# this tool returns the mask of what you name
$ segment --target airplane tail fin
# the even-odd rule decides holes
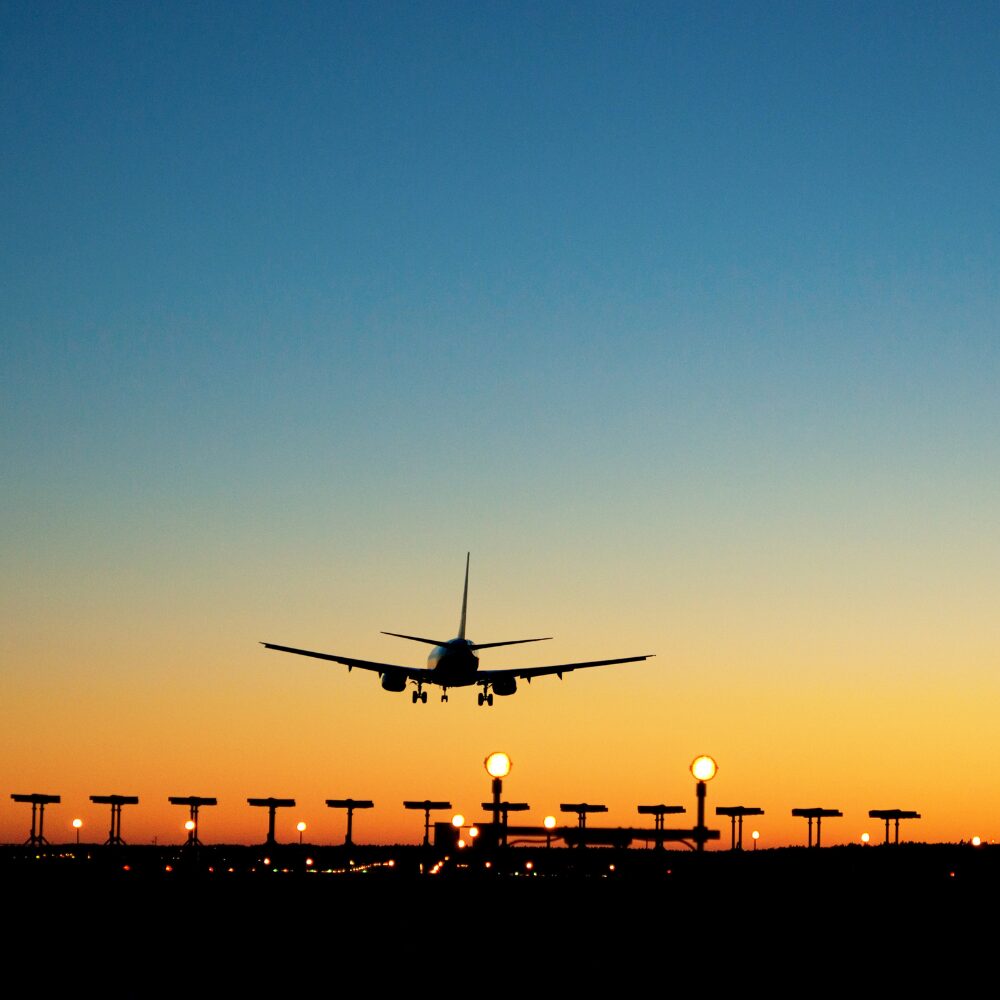
[[[463,594],[462,607],[458,638],[465,639],[466,627],[469,566],[470,553],[467,553],[467,559]]]

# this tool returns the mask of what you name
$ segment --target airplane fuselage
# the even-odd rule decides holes
[[[428,657],[427,668],[434,672],[434,682],[446,687],[457,687],[468,686],[476,683],[476,676],[479,666],[479,660],[472,648],[473,642],[463,638],[455,638],[442,645],[433,647]]]

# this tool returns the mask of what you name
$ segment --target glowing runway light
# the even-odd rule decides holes
[[[451,820],[452,826],[459,829],[465,825],[465,819],[464,815],[460,814],[455,814]]]
[[[502,778],[507,776],[510,772],[512,764],[509,757],[506,753],[500,752],[493,752],[486,757],[484,765],[489,775],[495,778]]]
[[[691,773],[698,781],[709,781],[716,775],[718,768],[716,762],[711,756],[706,755],[702,755],[694,759],[690,767]]]

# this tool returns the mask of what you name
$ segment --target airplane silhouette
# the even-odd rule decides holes
[[[346,665],[349,671],[356,668],[378,672],[384,690],[401,693],[411,681],[415,686],[411,702],[427,703],[427,692],[423,691],[424,684],[442,686],[441,702],[448,702],[448,688],[478,685],[483,689],[478,695],[478,704],[492,706],[494,694],[508,697],[516,692],[518,679],[530,681],[535,677],[554,674],[562,679],[563,674],[579,669],[645,660],[655,654],[546,666],[481,670],[476,652],[482,649],[547,640],[552,637],[483,643],[474,643],[465,637],[469,570],[469,559],[467,555],[459,634],[455,639],[444,641],[390,632],[381,633],[433,646],[425,668],[383,663],[263,642],[265,648],[328,660]]]

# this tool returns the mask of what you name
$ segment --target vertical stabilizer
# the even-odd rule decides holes
[[[470,553],[467,553],[467,559],[463,595],[461,616],[459,629],[458,638],[465,639],[466,627],[467,603],[469,571],[469,561]]]

